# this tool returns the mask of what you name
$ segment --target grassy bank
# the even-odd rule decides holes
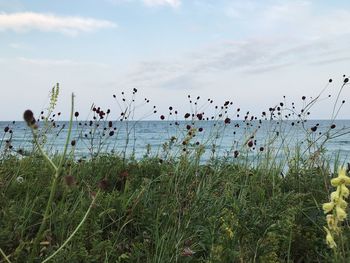
[[[263,112],[259,118],[247,112],[243,117],[241,127],[229,117],[230,100],[214,107],[216,114],[205,119],[210,121],[208,137],[201,137],[203,133],[204,110],[197,108],[198,96],[190,112],[184,114],[185,124],[177,122],[178,111],[169,106],[169,123],[175,127],[175,135],[169,133],[169,138],[155,155],[148,149],[143,158],[136,158],[134,154],[126,154],[134,142],[132,135],[136,133],[134,124],[127,122],[134,117],[136,89],[132,92],[131,103],[127,103],[124,97],[119,121],[108,119],[112,111],[92,107],[92,120],[78,121],[79,112],[74,111],[74,96],[72,96],[71,115],[63,151],[54,154],[49,142],[65,128],[57,126],[54,111],[58,95],[58,86],[52,90],[49,109],[36,119],[32,111],[25,111],[24,118],[30,132],[31,146],[24,149],[12,145],[16,142],[11,124],[5,128],[1,143],[0,170],[0,250],[3,262],[217,262],[350,262],[350,255],[348,242],[350,234],[346,212],[350,181],[345,169],[338,175],[341,156],[331,159],[327,153],[327,144],[330,140],[349,134],[349,127],[337,128],[334,122],[339,111],[345,102],[339,100],[342,90],[349,81],[345,78],[336,98],[330,123],[323,127],[318,123],[309,125],[307,118],[313,105],[321,98],[322,93],[309,101],[303,96],[301,109],[296,109],[294,102],[290,107],[282,102]],[[244,129],[239,138],[235,138],[226,154],[220,156],[218,149],[223,142],[221,137],[227,129],[235,135],[237,129]],[[124,134],[125,146],[122,152],[105,153],[103,146],[109,146],[108,140],[116,140],[120,134]],[[76,145],[83,141],[87,146],[89,158],[84,159],[75,155]],[[294,140],[286,126],[299,127],[305,136],[299,140]],[[267,125],[266,136],[256,136],[263,124]],[[72,136],[72,128],[75,117],[78,133]],[[235,116],[239,117],[240,108],[236,108]],[[155,105],[150,112],[156,115]],[[210,158],[202,158],[208,151]],[[165,115],[160,115],[161,121],[166,119]],[[212,105],[213,101],[209,100],[205,104]],[[119,133],[123,126],[126,133]]]
[[[89,206],[94,195],[101,191],[87,219],[72,240],[53,258],[52,262],[255,262],[331,262],[333,252],[326,245],[323,227],[326,223],[321,205],[328,200],[329,188],[329,167],[305,167],[290,170],[282,176],[279,167],[248,167],[228,162],[220,162],[201,165],[182,159],[175,162],[161,162],[157,159],[131,160],[126,162],[116,156],[101,156],[93,160],[81,162],[70,161],[66,163],[55,194],[48,225],[40,244],[40,252],[37,259],[43,259],[54,252],[68,237],[81,220]],[[1,205],[1,217],[0,246],[12,262],[25,262],[30,252],[50,191],[51,173],[50,168],[40,155],[20,159],[11,157],[2,161],[0,168]]]

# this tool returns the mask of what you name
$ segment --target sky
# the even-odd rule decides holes
[[[350,2],[346,0],[299,0],[90,0],[49,0],[45,1],[27,0],[0,0],[0,120],[21,120],[23,111],[30,107],[36,113],[48,107],[50,90],[56,83],[60,84],[60,95],[56,112],[61,111],[66,119],[70,110],[70,94],[74,92],[76,108],[83,118],[87,117],[92,104],[111,109],[117,118],[119,112],[113,94],[119,98],[122,91],[129,95],[134,87],[138,89],[137,99],[141,102],[147,98],[163,112],[171,105],[183,112],[190,110],[187,95],[200,96],[204,102],[209,97],[219,104],[231,99],[235,106],[257,114],[281,101],[284,95],[288,104],[294,101],[302,107],[301,97],[314,98],[327,85],[329,78],[333,80],[311,113],[312,118],[330,118],[336,95],[343,83],[343,74],[350,75]],[[350,119],[350,101],[344,105],[339,118]],[[346,85],[339,99],[347,100],[350,92]],[[322,100],[329,94],[333,94],[330,99]],[[150,119],[160,119],[157,114]],[[143,110],[135,116],[142,116]]]

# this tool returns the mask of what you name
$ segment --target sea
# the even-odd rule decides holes
[[[255,120],[231,120],[226,123],[222,120],[212,121],[203,120],[189,121],[111,121],[98,120],[96,121],[73,121],[69,143],[68,154],[77,158],[90,158],[103,154],[113,154],[140,159],[147,156],[160,158],[175,157],[185,153],[194,153],[201,149],[201,161],[205,162],[213,158],[237,158],[241,155],[246,155],[253,158],[269,151],[275,154],[276,159],[292,155],[297,149],[304,154],[314,154],[321,151],[331,159],[339,158],[346,163],[350,158],[350,120],[265,120],[261,121]],[[8,121],[0,121],[0,148],[2,153],[24,155],[29,154],[35,149],[32,132],[23,121],[12,122]],[[62,153],[66,142],[69,128],[69,122],[63,121],[37,122],[39,128],[35,130],[38,140],[48,154],[57,154]]]

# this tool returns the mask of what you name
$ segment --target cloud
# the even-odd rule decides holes
[[[88,66],[104,68],[108,68],[109,66],[103,63],[91,62],[86,62],[76,61],[68,59],[56,59],[58,60],[52,59],[35,59],[23,57],[18,57],[17,60],[22,63],[32,65],[44,67],[48,67],[63,66],[65,67],[70,66],[74,67],[79,66]]]
[[[144,3],[149,6],[157,6],[168,5],[174,8],[176,8],[180,6],[181,2],[180,0],[143,0]]]
[[[127,3],[140,2],[149,7],[164,6],[169,6],[173,8],[178,8],[181,4],[181,0],[106,0],[109,2],[113,4],[123,4]]]
[[[237,37],[235,41],[223,39],[192,52],[159,61],[145,61],[138,64],[125,78],[130,82],[129,86],[136,85],[150,87],[154,86],[165,87],[168,83],[170,87],[180,86],[173,83],[187,83],[195,87],[198,80],[210,75],[223,75],[229,73],[259,74],[287,69],[294,66],[301,67],[311,67],[345,61],[350,57],[350,52],[348,48],[350,44],[350,19],[350,11],[337,8],[330,8],[321,12],[317,11],[312,1],[295,0],[291,1],[271,1],[267,4],[263,4],[259,1],[248,0],[243,2],[235,0],[230,2],[231,9],[227,11],[228,23],[242,25],[249,33]]]
[[[99,29],[108,28],[114,28],[118,25],[110,21],[106,20],[100,20],[91,18],[87,18],[76,16],[59,16],[52,14],[48,14],[29,12],[20,12],[16,13],[0,13],[0,31],[11,30],[18,32],[26,32],[32,30],[37,30],[45,32],[58,32],[69,35],[77,35],[78,33],[95,31]]]

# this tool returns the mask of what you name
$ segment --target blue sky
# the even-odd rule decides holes
[[[257,113],[279,102],[284,94],[289,101],[299,101],[302,95],[315,97],[331,77],[334,81],[326,92],[335,95],[342,82],[342,74],[349,74],[350,56],[350,5],[349,1],[249,0],[244,1],[232,0],[72,0],[40,1],[0,0],[0,72],[1,102],[0,120],[21,119],[22,112],[28,107],[38,112],[47,106],[49,89],[58,81],[61,85],[61,96],[57,111],[69,112],[69,93],[75,92],[77,108],[86,117],[92,103],[113,109],[112,94],[139,89],[139,99],[148,98],[163,111],[172,104],[184,112],[188,110],[187,94],[204,98],[213,98],[219,103],[229,99],[234,101],[236,106]],[[312,114],[312,118],[328,118],[331,113],[333,100],[321,101]],[[350,107],[346,104],[340,117],[347,118]],[[342,98],[349,98],[349,91],[345,88]]]

